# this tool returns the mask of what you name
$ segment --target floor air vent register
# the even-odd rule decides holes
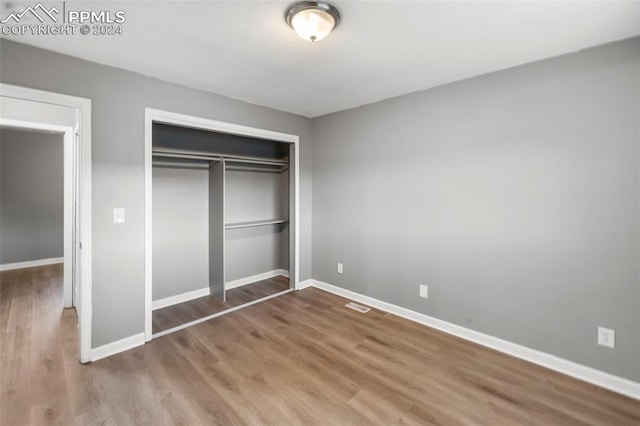
[[[345,305],[345,306],[358,312],[362,313],[366,313],[370,311],[372,309],[355,303],[353,302],[351,302]]]

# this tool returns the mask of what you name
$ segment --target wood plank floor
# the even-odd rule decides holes
[[[345,299],[311,288],[267,301],[158,339],[143,346],[88,365],[78,364],[74,312],[61,309],[62,282],[59,269],[48,267],[0,274],[0,425],[56,424],[159,425],[288,425],[307,424],[330,425],[407,424],[554,425],[559,424],[640,425],[640,402],[376,310],[363,314],[344,308]]]
[[[224,311],[230,308],[242,305],[289,289],[289,279],[284,276],[277,276],[272,278],[266,279],[229,290],[226,293],[226,301],[224,302],[214,296],[207,296],[199,298],[153,311],[152,316],[152,330],[153,334],[163,331]]]

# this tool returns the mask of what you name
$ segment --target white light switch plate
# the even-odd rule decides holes
[[[420,297],[427,298],[428,298],[428,286],[420,284]]]
[[[339,274],[343,274],[343,264],[341,263],[337,263],[337,271]]]
[[[120,224],[125,222],[125,209],[123,208],[114,208],[113,211],[113,223],[116,224]]]

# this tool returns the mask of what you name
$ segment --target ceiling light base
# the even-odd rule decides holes
[[[341,17],[337,8],[333,5],[325,1],[299,1],[289,6],[285,14],[285,19],[288,25],[292,27],[301,38],[313,42],[324,38],[339,24]]]

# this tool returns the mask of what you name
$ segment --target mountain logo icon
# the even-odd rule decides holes
[[[59,13],[59,10],[55,7],[48,9],[40,3],[35,6],[29,6],[19,13],[13,12],[8,16],[0,22],[0,23],[5,24],[11,20],[18,24],[24,16],[29,15],[33,16],[37,19],[42,23],[46,22],[45,21],[45,17],[47,17],[56,24],[59,20],[53,15]]]

